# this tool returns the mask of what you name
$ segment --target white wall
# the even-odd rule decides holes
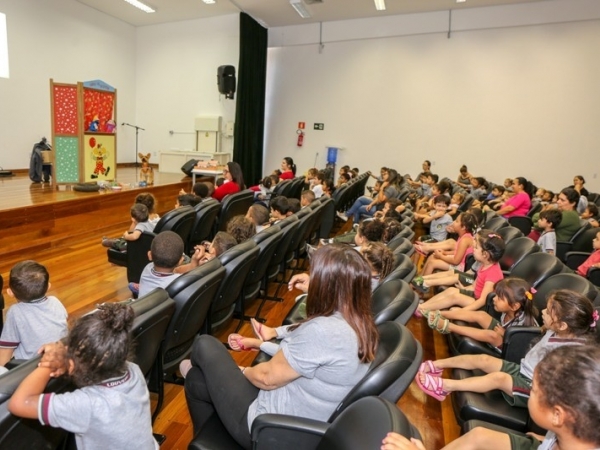
[[[43,136],[50,138],[51,130],[49,78],[53,78],[55,82],[73,83],[96,79],[100,79],[117,88],[117,120],[133,116],[135,112],[135,28],[129,25],[72,0],[55,0],[51,2],[35,0],[0,0],[0,11],[6,14],[8,33],[10,79],[0,79],[0,166],[11,169],[28,168],[30,154],[33,144]],[[118,133],[118,149],[124,148],[131,144],[131,137]],[[133,161],[125,158],[119,152],[118,161]]]
[[[223,116],[223,124],[235,120],[235,100],[225,100],[224,96],[219,94],[217,86],[217,68],[222,65],[233,65],[237,69],[239,58],[239,14],[203,19],[137,28],[137,49],[136,82],[137,89],[136,110],[137,124],[147,130],[140,133],[140,151],[153,153],[154,160],[158,162],[156,153],[161,150],[195,148],[194,119],[198,116]],[[222,151],[232,151],[232,139],[223,139]],[[170,130],[187,133],[169,135]]]
[[[278,166],[282,157],[292,156],[302,172],[313,165],[318,151],[317,166],[325,165],[325,145],[345,147],[337,163],[374,170],[386,164],[403,172],[418,173],[423,159],[433,159],[435,172],[456,178],[460,165],[467,164],[472,173],[498,181],[507,176],[525,176],[540,185],[555,189],[571,184],[573,174],[585,175],[590,191],[600,191],[599,166],[600,130],[597,124],[600,113],[600,62],[597,57],[600,39],[600,3],[587,0],[555,0],[522,5],[454,11],[453,22],[455,31],[447,38],[448,13],[436,13],[357,21],[327,23],[323,25],[324,51],[318,52],[318,25],[271,29],[268,68],[265,173]],[[300,120],[307,123],[304,148],[296,148],[296,125]],[[313,122],[325,122],[325,131],[312,131]]]

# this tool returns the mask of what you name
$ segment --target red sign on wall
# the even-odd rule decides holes
[[[298,125],[298,129],[305,129],[305,122],[299,122]]]

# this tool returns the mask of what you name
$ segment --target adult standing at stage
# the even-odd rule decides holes
[[[223,177],[227,181],[213,191],[212,197],[219,201],[221,201],[227,195],[239,192],[245,188],[243,176],[241,168],[239,164],[235,162],[227,162],[227,168],[223,169]]]

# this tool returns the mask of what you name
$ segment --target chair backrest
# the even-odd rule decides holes
[[[416,267],[410,257],[405,254],[399,253],[394,253],[394,268],[390,274],[382,280],[380,281],[380,285],[392,280],[411,280],[414,276],[416,272]]]
[[[518,228],[511,226],[501,227],[498,231],[497,229],[497,234],[502,237],[503,241],[507,244],[511,241],[516,238],[523,237],[523,233]]]
[[[549,293],[558,289],[568,289],[579,293],[594,302],[598,292],[596,287],[586,279],[576,274],[570,273],[559,273],[548,278],[539,285],[533,299],[534,305],[538,310],[540,314],[537,322],[541,324],[541,312],[546,306]]]
[[[526,237],[522,237],[514,239],[507,244],[506,245],[504,253],[500,261],[501,270],[507,270],[509,271],[528,255],[540,251],[540,247],[532,240]]]
[[[62,429],[44,426],[36,419],[26,419],[12,415],[8,410],[8,403],[14,392],[20,384],[38,365],[41,357],[37,357],[19,365],[0,376],[0,448],[7,449],[25,448],[30,449],[49,449],[62,448],[67,439],[69,433]],[[66,377],[52,378],[44,392],[62,392],[74,389]]]
[[[323,205],[323,211],[321,219],[320,226],[318,232],[318,237],[324,239],[329,237],[332,228],[335,221],[335,203],[332,198],[327,198],[321,197]]]
[[[295,198],[299,199],[301,198],[301,194],[305,187],[305,176],[299,176],[301,177],[296,177],[292,182],[292,187],[290,191],[290,198]]]
[[[292,215],[284,220],[293,219],[289,221],[289,225],[282,229],[282,236],[268,265],[267,274],[269,279],[271,279],[279,273],[279,268],[284,261],[293,243],[294,238],[301,223],[295,215]],[[279,223],[285,222],[283,221]]]
[[[367,373],[345,397],[327,421],[331,423],[351,404],[364,397],[373,395],[380,396],[396,403],[404,391],[413,380],[422,359],[422,348],[408,329],[396,322],[385,322],[378,326],[379,334],[379,342],[375,358]]]
[[[225,268],[226,273],[220,288],[214,300],[211,305],[209,320],[208,324],[213,328],[228,320],[233,315],[235,303],[239,298],[247,276],[254,265],[260,251],[253,240],[248,240],[231,248],[217,257]],[[210,328],[206,331],[210,332]]]
[[[225,276],[226,271],[217,258],[212,260],[173,280],[166,288],[167,293],[175,302],[176,308],[166,333],[165,340],[164,372],[172,372],[181,360],[189,355],[195,337],[202,330],[207,318],[211,303],[215,298]]]
[[[189,206],[184,206],[168,212],[161,218],[155,227],[154,233],[157,234],[163,231],[172,231],[178,234],[182,239],[187,249],[189,238],[195,219],[195,212],[193,207]]]
[[[566,266],[556,257],[547,253],[541,252],[536,252],[525,256],[521,261],[514,265],[510,273],[510,277],[517,277],[525,280],[535,288],[548,278],[564,271]]]
[[[191,250],[196,245],[200,244],[203,240],[207,240],[211,239],[215,228],[216,219],[220,212],[221,208],[221,203],[214,199],[210,198],[205,200],[194,207],[195,213],[195,217],[189,240],[189,249]]]
[[[282,180],[274,187],[273,192],[273,197],[278,196],[283,196],[283,192],[286,188],[287,186],[291,185],[292,181],[292,180],[287,179],[289,180]]]
[[[278,225],[272,225],[253,236],[253,240],[259,249],[259,253],[256,262],[252,267],[247,276],[244,286],[243,292],[246,302],[251,296],[255,296],[259,290],[263,279],[271,262],[273,256],[283,237],[283,233]]]
[[[395,237],[386,244],[388,248],[394,252],[398,251],[400,253],[407,254],[411,253],[411,248],[414,252],[414,247],[410,240],[405,237],[400,235],[396,235]]]
[[[134,355],[133,360],[140,368],[145,376],[149,376],[151,370],[154,366],[160,350],[161,345],[165,338],[165,334],[175,310],[175,303],[164,289],[157,288],[130,304],[135,313],[135,317],[132,329],[132,339],[134,343]]]
[[[474,201],[475,200],[472,195],[468,194],[467,194],[462,202],[457,209],[457,211],[462,212],[466,212],[470,207]]]
[[[483,228],[488,229],[495,231],[497,231],[501,228],[508,226],[508,222],[507,221],[504,217],[498,216],[496,215],[487,220]]]
[[[287,198],[297,198],[299,199],[299,195],[296,197],[293,196],[295,192],[297,189],[297,182],[296,178],[291,180],[284,180],[288,182],[284,183],[279,195],[283,196]]]
[[[402,280],[391,280],[375,288],[373,292],[371,309],[374,316],[374,320],[377,325],[387,321],[395,321],[404,325],[406,324],[418,306],[419,298],[416,292],[412,290],[409,284]]]
[[[591,224],[590,227],[582,228],[575,234],[571,240],[573,244],[569,251],[593,252],[593,241],[597,235],[600,231],[600,227],[591,227]]]
[[[531,205],[529,211],[527,212],[527,216],[531,218],[537,213],[540,212],[543,206],[540,201],[535,200],[531,202]]]
[[[254,198],[254,193],[250,190],[245,190],[226,196],[221,203],[221,210],[218,221],[218,231],[225,231],[228,221],[233,217],[237,215],[246,215],[249,208],[253,204]]]
[[[156,235],[155,233],[143,232],[138,239],[134,241],[129,241],[127,245],[127,278],[129,282],[139,283],[141,275],[143,270],[150,261],[148,257],[148,252],[150,251],[152,242]]]
[[[395,404],[385,399],[374,396],[368,396],[357,401],[340,414],[327,430],[319,444],[316,450],[360,450],[380,448],[382,439],[390,432],[395,432],[407,438],[417,437],[414,429],[406,417]]]

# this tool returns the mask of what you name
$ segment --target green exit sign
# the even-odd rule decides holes
[[[314,123],[314,130],[322,130],[320,131],[324,130],[324,123]]]

